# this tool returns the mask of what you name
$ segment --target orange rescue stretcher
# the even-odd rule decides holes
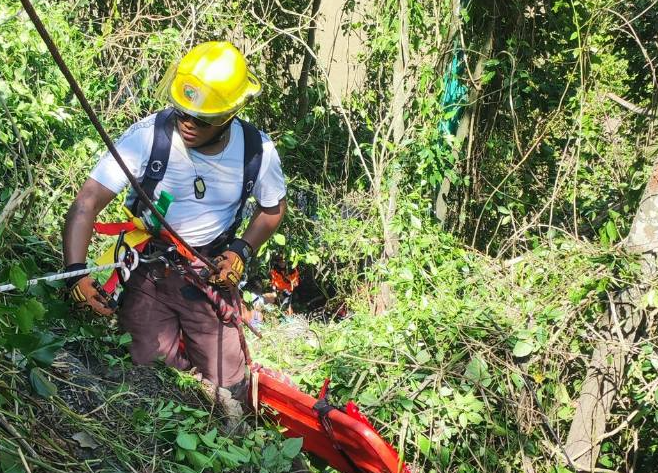
[[[411,473],[391,445],[382,439],[364,415],[360,413],[358,407],[351,401],[342,409],[330,405],[326,398],[329,380],[326,380],[318,399],[302,392],[283,375],[256,365],[251,369],[252,387],[250,391],[250,401],[257,411],[261,410],[269,418],[287,429],[282,433],[288,437],[303,438],[303,449],[318,456],[334,468],[344,473]]]

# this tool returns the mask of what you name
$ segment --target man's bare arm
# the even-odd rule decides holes
[[[93,230],[93,225],[98,214],[117,195],[93,179],[88,179],[84,184],[67,214],[63,235],[63,243],[64,261],[66,266],[76,263],[85,263],[88,248]]]
[[[281,222],[285,213],[287,206],[285,199],[282,199],[277,206],[265,208],[263,207],[258,207],[251,219],[247,228],[241,238],[246,241],[253,248],[254,253],[258,251],[259,247],[272,236],[277,229]]]

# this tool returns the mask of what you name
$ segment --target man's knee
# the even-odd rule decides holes
[[[146,347],[141,344],[133,342],[130,348],[130,352],[133,363],[137,365],[152,365],[153,363],[159,355],[156,347]]]

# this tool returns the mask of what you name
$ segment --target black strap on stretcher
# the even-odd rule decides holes
[[[325,395],[320,397],[313,407],[313,410],[317,411],[319,420],[320,420],[321,424],[331,440],[334,448],[339,452],[344,459],[356,473],[367,473],[358,467],[337,441],[335,436],[332,425],[328,415],[333,410],[339,409],[329,403],[326,398],[327,390],[322,390],[325,391]]]

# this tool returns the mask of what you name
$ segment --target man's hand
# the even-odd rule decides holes
[[[79,305],[90,307],[96,313],[103,316],[110,316],[117,308],[116,302],[112,299],[96,280],[88,276],[84,276],[75,283],[70,289],[71,298]]]
[[[214,273],[208,280],[211,284],[226,287],[237,287],[243,275],[246,262],[253,252],[252,248],[245,240],[239,239],[235,239],[223,253],[212,261],[218,267],[218,272]]]
[[[211,276],[208,281],[212,284],[224,287],[232,286],[236,288],[241,279],[244,272],[245,264],[239,255],[233,251],[227,250],[213,260],[219,271]]]

